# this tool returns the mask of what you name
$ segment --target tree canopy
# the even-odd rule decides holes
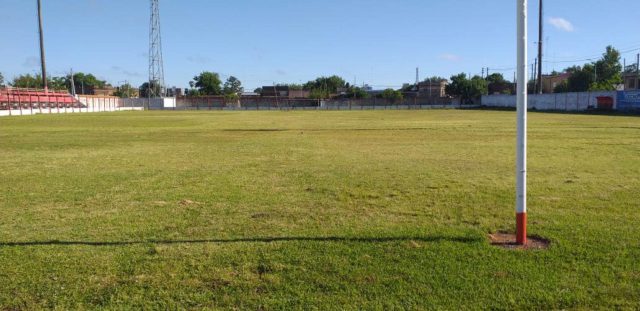
[[[448,81],[447,79],[439,76],[431,76],[433,77],[429,77],[423,80],[423,82],[439,83],[440,82],[444,81]]]
[[[152,80],[151,84],[148,82],[144,82],[139,88],[139,96],[142,98],[146,98],[150,96],[150,85],[151,87],[151,88],[156,89],[158,88],[157,82],[153,81]]]
[[[43,88],[42,80],[41,75],[40,75],[23,74],[15,77],[14,78],[10,84],[11,86],[21,88]]]
[[[334,75],[329,77],[320,77],[313,81],[310,81],[303,85],[303,89],[311,91],[318,90],[322,90],[322,93],[333,94],[337,93],[338,88],[343,88],[347,85],[344,79],[338,76]]]
[[[439,83],[444,81],[448,81],[447,79],[439,76],[433,76],[431,77],[426,78],[421,82],[424,83],[434,83],[432,84]],[[417,88],[416,84],[407,84],[400,90],[404,92],[416,91],[418,89]]]
[[[357,87],[350,87],[346,95],[347,98],[362,99],[367,98],[369,97],[369,93],[367,93],[364,89]]]
[[[582,66],[573,66],[565,69],[565,72],[570,74],[569,78],[565,82],[558,85],[554,90],[555,93],[568,92],[580,92],[606,90],[615,90],[617,85],[622,83],[622,67],[620,63],[621,56],[620,52],[611,46],[607,46],[606,50],[600,59],[595,62],[589,63]]]
[[[471,103],[478,99],[479,97],[488,93],[488,81],[479,76],[475,76],[470,79],[468,79],[466,74],[462,73],[461,74],[455,75],[451,77],[451,83],[446,86],[446,92],[451,95],[459,96],[462,100],[463,103]]]
[[[189,83],[191,87],[196,90],[190,90],[189,93],[191,95],[222,95],[222,82],[218,73],[205,71],[194,77],[192,81]]]
[[[94,94],[95,89],[105,88],[108,84],[105,81],[97,79],[94,75],[79,72],[74,74],[74,83],[76,87],[76,93],[81,94]],[[44,88],[40,74],[24,74],[15,77],[11,83],[12,86],[22,88]],[[65,90],[71,92],[71,75],[66,76],[48,77],[47,82],[49,89],[58,90]]]
[[[224,84],[223,89],[223,93],[226,95],[234,94],[239,95],[244,91],[244,89],[240,80],[233,76],[230,76]]]
[[[94,94],[95,89],[101,89],[106,87],[107,85],[106,81],[99,80],[95,76],[91,74],[87,74],[80,72],[74,73],[73,78],[77,94]],[[69,88],[71,84],[71,79],[69,75],[64,78],[64,84]]]
[[[296,90],[294,91],[304,90],[303,85],[294,83],[280,83],[275,85],[277,86],[275,87],[279,87],[284,86],[289,88],[289,90]]]
[[[504,94],[512,94],[512,84],[504,78],[504,76],[500,73],[494,73],[486,77],[487,84],[488,94],[493,94],[497,93]]]
[[[403,100],[404,97],[402,92],[397,90],[391,89],[386,89],[382,92],[381,97],[385,99],[390,100],[394,103],[396,103]]]
[[[116,89],[116,90],[113,95],[122,98],[130,98],[134,96],[135,92],[130,84],[126,83],[121,85]]]

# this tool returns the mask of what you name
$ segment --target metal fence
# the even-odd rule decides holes
[[[177,98],[175,107],[165,108],[172,110],[389,110],[398,109],[409,110],[413,109],[454,108],[458,108],[463,107],[458,100],[447,98],[435,98],[431,99],[409,98],[397,101],[379,98],[357,99],[332,99],[328,100],[314,99],[295,99],[272,97],[261,97],[257,96],[243,97],[239,100],[229,101],[223,97],[215,96],[207,97],[181,97]]]

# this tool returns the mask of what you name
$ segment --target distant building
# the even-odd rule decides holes
[[[306,90],[290,90],[289,92],[289,96],[287,96],[291,99],[303,99],[310,98],[310,91]]]
[[[138,98],[139,96],[139,89],[132,87],[125,88],[121,87],[116,87],[116,90],[120,92],[125,98]]]
[[[287,97],[288,99],[289,95],[290,87],[288,86],[263,86],[261,96],[266,97]]]
[[[543,75],[542,80],[542,85],[543,93],[553,93],[557,86],[561,85],[562,84],[566,81],[568,80],[571,75],[570,73],[560,73],[562,74],[550,75]]]
[[[294,99],[306,98],[310,98],[310,91],[304,90],[293,90],[288,86],[263,86],[261,96],[266,97],[278,97]]]
[[[241,96],[244,97],[253,97],[260,96],[260,94],[255,92],[245,92],[241,93]]]
[[[184,90],[181,88],[171,87],[173,88],[167,88],[167,90],[166,92],[168,97],[182,97],[184,94]]]
[[[624,71],[623,75],[624,83],[624,90],[636,90],[640,89],[640,71],[637,64],[629,66],[627,66]]]
[[[449,83],[445,80],[442,80],[438,82],[428,81],[424,81],[419,83],[417,88],[418,96],[419,97],[441,98],[446,97],[446,87]]]
[[[344,87],[340,87],[338,88],[337,89],[337,94],[335,95],[340,96],[348,95],[346,94],[349,92],[349,88]]]
[[[90,95],[103,96],[112,96],[116,90],[115,88],[109,85],[107,85],[103,88],[94,88],[92,94],[88,94]]]

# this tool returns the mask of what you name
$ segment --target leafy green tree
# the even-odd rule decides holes
[[[222,83],[218,73],[205,71],[194,77],[190,84],[191,87],[196,89],[199,95],[222,95]],[[194,94],[191,91],[190,95]]]
[[[569,92],[568,82],[567,81],[563,81],[554,88],[553,92],[556,93],[564,93]]]
[[[607,46],[606,50],[598,61],[592,63],[588,63],[583,66],[574,66],[564,69],[570,75],[567,81],[557,86],[553,91],[557,93],[566,92],[580,92],[604,90],[615,90],[617,85],[623,82],[621,73],[623,69],[620,63],[621,56],[620,52],[611,46]]]
[[[254,93],[261,94],[263,90],[262,88],[256,88],[254,91]]]
[[[311,92],[310,93],[309,97],[313,99],[326,99],[330,97],[330,93],[327,90],[323,89],[313,89],[309,91]]]
[[[621,63],[621,56],[620,52],[611,46],[607,46],[606,50],[601,59],[597,61],[594,65],[597,73],[597,77],[596,82],[608,82],[615,81],[619,83],[622,83],[621,73],[623,69]]]
[[[146,98],[150,96],[150,89],[157,89],[158,87],[157,83],[154,81],[152,81],[151,84],[148,82],[144,82],[139,88],[139,94],[140,98]]]
[[[338,88],[344,88],[346,85],[346,81],[342,78],[334,75],[329,77],[320,77],[313,81],[310,81],[303,85],[303,89],[311,91],[318,90],[323,90],[320,92],[315,93],[329,94],[333,94],[337,93]]]
[[[66,90],[70,92],[70,81],[66,78],[68,77],[53,77],[48,79],[48,87],[49,89],[58,90]]]
[[[94,94],[95,89],[105,88],[108,84],[104,81],[97,79],[93,74],[85,74],[80,72],[74,74],[74,81],[76,88],[76,92],[79,94]],[[26,88],[43,88],[41,75],[37,74],[34,75],[28,74],[16,76],[10,85],[15,87]],[[69,74],[68,76],[48,77],[47,84],[49,89],[58,90],[65,90],[71,93],[71,78]]]
[[[607,46],[606,50],[601,59],[597,61],[593,64],[595,72],[595,80],[588,89],[592,91],[609,90],[615,90],[617,85],[623,83],[622,74],[621,75],[623,69],[620,62],[621,58],[620,52],[611,46]]]
[[[500,84],[508,82],[505,80],[503,75],[499,73],[494,73],[486,77],[487,82],[490,84]]]
[[[426,78],[420,83],[428,83],[435,84],[440,83],[444,81],[448,81],[448,80],[442,77],[438,76],[433,76],[431,77]],[[417,90],[416,84],[406,84],[401,90],[402,92],[406,92],[415,91]]]
[[[124,84],[119,86],[114,93],[114,97],[115,96],[122,98],[129,98],[133,97],[135,92],[134,92],[133,88],[130,84],[126,83]]]
[[[14,78],[10,84],[11,86],[21,88],[43,88],[42,80],[41,75],[22,74]]]
[[[424,82],[439,83],[443,81],[447,81],[447,79],[439,76],[433,76],[428,78],[427,78],[422,81]]]
[[[107,85],[106,81],[100,80],[92,74],[87,74],[80,72],[76,72],[73,76],[76,92],[78,94],[94,94],[96,89],[101,89],[106,87]],[[69,89],[71,85],[71,77],[67,76],[65,79],[65,84]]]
[[[488,83],[486,80],[479,76],[474,76],[471,80],[471,87],[470,94],[469,94],[471,98],[479,98],[483,95],[489,94],[488,93]]]
[[[227,102],[230,103],[238,103],[240,98],[240,95],[237,93],[225,93],[224,97]]]
[[[241,94],[244,90],[244,89],[240,80],[233,76],[230,76],[224,84],[223,88],[223,92],[225,95],[234,94]]]
[[[368,93],[364,90],[362,88],[356,87],[350,87],[348,91],[346,96],[349,98],[360,99],[368,98],[369,97],[369,93]]]
[[[495,73],[490,75],[485,78],[488,84],[487,86],[488,90],[488,94],[493,94],[497,93],[504,94],[512,94],[512,84],[504,78],[503,74]]]
[[[289,87],[289,91],[290,90],[296,91],[303,90],[303,85],[299,84],[291,83],[290,84],[286,83],[279,83],[281,84],[276,84],[277,87],[283,87],[281,86],[288,87]]]
[[[462,73],[451,77],[451,82],[446,88],[446,92],[450,95],[454,95],[460,97],[463,103],[472,103],[478,99],[479,97],[488,93],[488,82],[480,76],[475,76],[469,80],[466,75],[467,74]]]
[[[404,97],[402,92],[397,90],[390,89],[386,89],[382,92],[381,96],[382,98],[390,100],[394,103],[396,103],[403,100]]]
[[[590,87],[595,81],[595,67],[591,64],[586,64],[583,66],[574,66],[566,69],[566,71],[571,74],[567,80],[567,88],[566,88],[568,92],[583,92],[588,91]]]

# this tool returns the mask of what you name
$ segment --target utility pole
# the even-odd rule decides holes
[[[538,51],[538,57],[537,80],[537,93],[542,94],[543,92],[542,82],[543,60],[543,0],[539,0],[539,28]]]
[[[38,15],[39,33],[40,51],[41,61],[42,81],[45,92],[48,92],[47,78],[46,69],[46,65],[44,45],[44,41],[43,26],[42,17],[41,0],[37,0],[37,9]]]
[[[488,67],[487,66],[486,71],[487,77],[489,77],[490,73],[490,68]]]
[[[71,90],[72,96],[76,97],[76,92],[75,85],[73,69],[71,69],[70,72],[70,76]]]
[[[485,69],[483,66],[482,71],[482,75],[481,75],[484,80],[484,73]]]
[[[535,65],[533,62],[531,65],[531,74],[530,72],[531,76],[528,78],[532,81],[534,81],[534,77],[533,75],[535,71],[534,70]]]
[[[537,89],[538,83],[539,82],[537,78],[538,73],[537,71],[539,63],[537,58],[536,57],[534,64],[533,78],[534,80],[534,93],[537,93]]]

